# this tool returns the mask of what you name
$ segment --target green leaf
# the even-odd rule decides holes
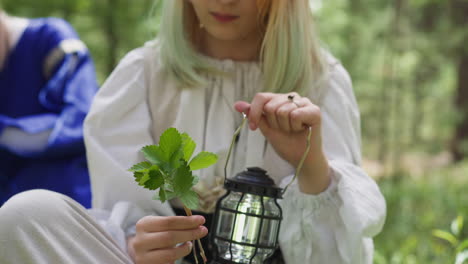
[[[169,180],[167,180],[164,185],[164,189],[167,191],[174,192],[174,188],[172,184],[172,183],[169,182]]]
[[[169,166],[168,170],[176,169],[180,167],[183,161],[183,155],[184,155],[182,150],[180,149],[177,151],[176,151],[170,159],[170,168]]]
[[[145,174],[144,172],[134,172],[133,175],[135,179],[135,181],[139,183],[140,182],[142,178]]]
[[[181,146],[182,142],[181,136],[177,130],[177,129],[173,128],[169,128],[162,134],[159,140],[159,146],[161,150],[164,154],[166,159],[164,160],[169,161],[176,151],[178,151]]]
[[[182,203],[189,208],[193,210],[197,209],[198,208],[199,200],[198,196],[193,190],[189,190],[191,191],[186,192],[179,197]]]
[[[142,148],[141,151],[144,155],[147,160],[154,164],[159,165],[163,164],[163,163],[168,161],[168,159],[165,159],[165,155],[164,154],[161,150],[159,146],[154,145],[150,145]]]
[[[148,172],[143,172],[141,176],[142,177],[139,177],[138,181],[139,185],[144,186],[146,182],[147,181],[148,181],[150,177]]]
[[[161,202],[165,202],[167,200],[166,197],[166,193],[164,189],[162,187],[159,191],[159,199]]]
[[[173,192],[166,190],[166,199],[169,200],[173,199],[173,198],[177,197],[177,194],[174,192]]]
[[[153,165],[149,162],[143,162],[136,164],[132,166],[129,170],[129,171],[134,172],[142,172],[150,168]]]
[[[147,179],[144,183],[144,187],[151,190],[155,190],[162,186],[164,183],[164,178],[160,171],[155,169],[153,169],[149,171],[147,175],[149,175],[148,180]]]
[[[198,208],[198,195],[191,189],[200,179],[192,174],[192,170],[196,170],[205,168],[215,163],[218,158],[215,154],[207,152],[201,152],[192,159],[191,158],[196,147],[196,145],[192,138],[186,133],[181,134],[174,128],[169,128],[160,136],[159,145],[151,145],[143,147],[141,150],[148,162],[143,162],[136,164],[128,170],[133,172],[135,179],[139,185],[151,190],[160,190],[152,198],[163,202],[178,197],[188,207],[194,209]],[[187,161],[191,159],[190,163]]]
[[[182,133],[184,134],[181,134],[183,150],[183,157],[186,162],[188,162],[192,156],[194,151],[196,147],[196,143],[193,140],[187,133]]]
[[[451,231],[454,235],[458,237],[461,233],[463,229],[463,225],[464,219],[463,221],[463,216],[459,215],[457,218],[452,221],[451,226]]]
[[[448,232],[442,230],[436,229],[438,230],[433,230],[432,233],[433,236],[445,241],[449,243],[453,246],[456,247],[458,243],[458,239],[452,234]]]
[[[192,186],[196,185],[199,181],[199,177],[195,175],[191,175],[193,176]]]
[[[193,186],[192,183],[194,179],[189,167],[184,163],[183,165],[178,168],[175,172],[173,186],[174,186],[174,190],[177,194],[181,195],[189,190]]]
[[[463,250],[468,249],[468,239],[467,239],[463,241],[457,246],[456,251],[458,252],[465,251]]]
[[[218,158],[214,153],[208,152],[200,152],[199,154],[194,157],[191,161],[189,165],[191,170],[193,171],[201,169],[206,168],[216,163]]]
[[[158,200],[162,202],[164,202],[172,199],[178,196],[175,193],[164,188],[160,188],[158,193],[155,193],[153,197],[153,200]]]

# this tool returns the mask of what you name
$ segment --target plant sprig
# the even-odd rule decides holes
[[[209,167],[217,162],[218,158],[216,154],[209,152],[200,152],[192,158],[196,145],[192,138],[186,133],[180,133],[176,128],[168,128],[161,136],[159,140],[159,145],[149,145],[142,148],[141,151],[144,155],[147,161],[141,162],[132,166],[129,171],[133,172],[136,182],[141,186],[148,189],[157,191],[152,198],[164,202],[178,197],[183,204],[187,215],[193,214],[190,209],[194,209],[198,208],[199,200],[198,194],[191,189],[199,180],[197,176],[193,175],[193,171]],[[207,261],[200,241],[198,239],[198,243],[204,263]],[[198,263],[197,257],[195,253],[195,242],[193,247],[195,260]]]

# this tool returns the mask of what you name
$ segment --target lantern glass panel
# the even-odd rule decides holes
[[[219,212],[219,221],[218,219],[216,234],[221,237],[227,239],[231,239],[233,224],[235,216],[235,214],[231,212],[227,211],[221,209]]]
[[[260,239],[259,244],[267,246],[276,246],[276,235],[278,231],[280,224],[280,220],[268,219],[264,219],[262,229],[260,235]],[[268,197],[264,197],[265,215],[272,217],[280,217],[281,212],[279,206],[275,203],[275,199]]]
[[[261,216],[262,214],[262,210],[264,207],[261,200],[262,197],[257,195],[249,194],[245,194],[242,200],[239,204],[239,206],[238,211],[241,212],[258,215]]]
[[[220,256],[224,259],[228,260],[232,258],[231,257],[229,246],[231,244],[227,241],[225,241],[218,239],[215,238],[214,241],[217,246],[218,251]]]
[[[221,203],[221,207],[228,208],[234,210],[236,210],[238,203],[239,203],[242,196],[242,193],[238,192],[230,192],[230,193],[227,197],[223,199]]]
[[[265,215],[269,216],[278,217],[281,215],[281,211],[279,207],[276,203],[274,198],[267,197],[263,197],[264,204],[265,208]]]
[[[237,217],[236,222],[234,226],[234,230],[232,240],[237,242],[253,244],[257,244],[257,237],[259,233],[260,227],[261,218],[258,217],[248,216],[244,214],[238,214]]]
[[[279,221],[275,220],[268,219],[264,219],[262,230],[260,235],[260,239],[259,244],[265,246],[272,246],[270,247],[276,246],[276,235],[278,231],[279,225]]]

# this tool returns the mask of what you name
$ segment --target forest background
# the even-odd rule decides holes
[[[375,264],[446,263],[466,263],[463,259],[468,258],[468,143],[468,0],[313,0],[311,4],[315,15],[323,44],[340,60],[350,73],[361,112],[364,165],[367,172],[376,179],[387,200],[387,220],[383,231],[375,239]],[[95,61],[99,82],[103,82],[124,54],[154,37],[158,30],[160,5],[150,0],[0,0],[1,6],[12,15],[28,17],[56,16],[66,19],[73,25],[89,48]]]

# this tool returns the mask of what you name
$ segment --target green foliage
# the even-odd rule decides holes
[[[464,238],[463,237],[464,216],[460,215],[453,220],[450,226],[450,232],[444,230],[436,229],[432,232],[433,236],[440,240],[440,241],[444,242],[443,246],[447,248],[447,250],[452,251],[454,256],[453,257],[455,264],[461,264],[468,260],[468,237]]]
[[[406,264],[410,263],[447,264],[455,264],[455,254],[463,254],[467,250],[468,242],[464,242],[468,237],[468,228],[466,228],[466,221],[468,214],[468,193],[465,188],[468,184],[468,161],[458,165],[431,171],[419,178],[404,172],[388,176],[380,180],[379,184],[387,202],[387,218],[383,231],[374,239],[376,252],[374,260],[375,264]],[[436,237],[433,231],[444,226],[450,227],[450,231],[434,232],[449,240]]]
[[[454,134],[454,126],[460,118],[453,106],[454,94],[456,89],[458,64],[461,51],[467,48],[466,41],[468,34],[466,23],[467,14],[459,14],[454,4],[467,1],[461,0],[448,1],[434,0],[394,1],[345,0],[317,0],[321,4],[316,13],[321,38],[332,54],[340,60],[351,75],[361,112],[365,156],[372,159],[377,159],[392,166],[397,165],[401,153],[410,150],[415,150],[438,153],[446,149]]]
[[[159,145],[151,145],[143,147],[141,150],[147,160],[134,165],[128,170],[134,173],[135,181],[141,186],[150,190],[160,190],[152,197],[163,202],[178,197],[184,205],[191,209],[196,209],[198,206],[198,195],[191,189],[198,181],[198,177],[192,174],[193,171],[209,167],[217,162],[217,156],[209,152],[201,152],[192,159],[190,159],[197,144],[185,133],[181,134],[174,128],[168,128],[161,136],[159,140]]]

